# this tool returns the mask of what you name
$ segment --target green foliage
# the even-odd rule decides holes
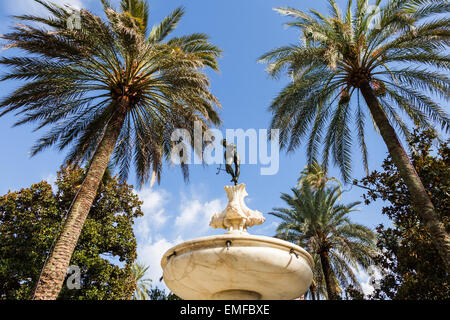
[[[380,283],[380,287],[371,298],[382,299],[450,299],[449,275],[442,260],[433,244],[431,235],[423,224],[420,218],[411,206],[411,199],[403,180],[400,176],[390,157],[384,161],[382,173],[375,171],[362,180],[362,185],[371,189],[365,196],[367,204],[379,199],[389,202],[383,209],[382,213],[388,216],[393,222],[393,227],[378,226],[377,245],[382,253],[375,259],[378,265],[385,273]],[[433,144],[436,140],[436,134],[429,130],[424,131],[415,131],[409,142],[413,152],[411,156],[414,165],[435,207],[436,211],[449,233],[450,230],[450,149],[447,143],[440,143],[436,153],[433,149]]]
[[[359,288],[355,288],[351,285],[347,287],[345,291],[345,300],[365,300],[365,296],[361,289]]]
[[[11,80],[20,80],[20,87],[0,101],[0,116],[14,111],[22,117],[16,124],[37,123],[37,129],[49,128],[48,132],[31,148],[34,155],[55,144],[61,151],[70,145],[71,149],[66,159],[71,164],[91,160],[105,133],[107,127],[117,119],[125,118],[111,161],[119,170],[121,181],[126,181],[131,165],[135,167],[137,177],[141,185],[149,180],[152,175],[160,179],[163,160],[169,156],[173,145],[170,139],[172,132],[177,128],[193,131],[194,121],[198,121],[206,128],[221,123],[216,109],[221,105],[209,89],[209,78],[203,70],[208,67],[218,71],[217,59],[222,51],[210,43],[206,35],[198,33],[168,39],[183,14],[183,9],[176,9],[170,16],[154,27],[147,38],[143,29],[147,29],[148,11],[146,3],[141,0],[121,1],[121,11],[113,9],[109,1],[103,0],[106,21],[86,10],[78,11],[81,18],[81,29],[71,29],[66,22],[75,14],[72,9],[41,0],[34,0],[47,9],[47,14],[41,16],[23,15],[15,17],[18,22],[9,33],[1,35],[6,44],[6,48],[15,48],[22,51],[16,55],[0,58],[0,65],[8,66],[11,71],[0,77],[0,81]],[[187,179],[187,166],[182,166],[183,172]]]
[[[305,248],[313,256],[316,266],[314,273],[314,289],[316,297],[326,297],[324,274],[319,255],[325,252],[329,257],[333,275],[336,280],[336,288],[352,285],[356,288],[361,287],[352,269],[366,269],[371,265],[375,247],[374,243],[375,237],[374,233],[363,225],[352,223],[348,216],[349,213],[354,211],[359,202],[354,202],[346,205],[337,203],[343,192],[338,187],[315,190],[305,182],[301,190],[291,188],[293,195],[283,193],[281,199],[287,204],[288,208],[274,208],[274,212],[268,213],[282,220],[277,229],[277,237],[294,243]]]
[[[0,299],[31,299],[36,284],[45,260],[55,238],[58,234],[63,219],[85,175],[85,171],[79,168],[72,169],[62,169],[58,174],[56,184],[58,188],[52,194],[52,188],[47,182],[43,181],[16,192],[12,192],[0,197]],[[70,290],[64,285],[59,297],[61,299],[129,299],[136,288],[132,272],[132,265],[136,258],[136,239],[132,228],[135,219],[143,214],[140,208],[141,203],[129,185],[122,183],[106,174],[101,185],[74,252],[70,264],[79,266],[81,271],[81,290]],[[111,258],[119,265],[114,264],[107,258]]]
[[[399,114],[404,113],[414,124],[423,128],[431,128],[434,124],[438,125],[447,133],[450,128],[450,117],[437,101],[449,101],[450,83],[448,76],[449,64],[448,46],[450,37],[448,12],[450,8],[449,2],[442,0],[399,0],[377,1],[372,7],[367,0],[349,1],[345,11],[341,12],[334,0],[328,0],[331,14],[327,17],[312,9],[306,12],[291,8],[278,8],[278,12],[294,19],[287,26],[300,29],[302,39],[300,43],[275,49],[262,56],[259,60],[268,64],[268,73],[275,78],[286,73],[292,80],[271,103],[270,110],[273,114],[272,128],[279,128],[281,145],[291,152],[299,147],[304,137],[308,135],[307,154],[311,163],[322,150],[323,164],[327,167],[330,156],[340,168],[345,182],[349,181],[351,174],[351,153],[352,133],[356,134],[361,151],[363,162],[368,173],[368,156],[365,134],[366,119],[371,119],[371,113],[366,111],[360,103],[360,88],[367,84],[371,86],[379,101],[381,107],[391,122],[406,138],[410,136],[410,129]],[[351,129],[353,121],[356,130]]]
[[[155,288],[151,288],[148,292],[148,300],[181,300],[180,298],[171,292],[168,293],[170,294],[166,294],[165,290],[161,289],[157,288],[159,287],[153,287]]]

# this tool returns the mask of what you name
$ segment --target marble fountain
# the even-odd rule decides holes
[[[227,230],[226,234],[203,237],[182,243],[168,250],[163,256],[161,263],[163,270],[163,278],[168,288],[179,297],[186,300],[289,300],[301,297],[308,289],[312,281],[312,271],[314,263],[311,256],[303,249],[295,244],[271,237],[251,235],[247,232],[247,228],[264,223],[265,219],[259,211],[249,209],[243,199],[248,195],[245,189],[245,184],[225,187],[229,202],[226,208],[220,213],[214,214],[209,225],[214,228],[222,228]]]

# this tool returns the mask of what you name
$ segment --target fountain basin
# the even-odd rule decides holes
[[[165,253],[161,261],[165,283],[170,290],[182,299],[191,300],[289,300],[298,298],[306,292],[312,281],[313,276],[312,271],[314,263],[310,255],[302,248],[294,244],[279,239],[263,236],[250,235],[246,232],[232,232],[226,234],[199,238],[182,243],[172,248]]]

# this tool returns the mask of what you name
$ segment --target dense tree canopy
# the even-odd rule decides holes
[[[16,192],[9,192],[0,198],[0,299],[30,299],[47,255],[59,231],[65,215],[85,175],[85,170],[78,168],[72,170],[64,169],[59,172],[56,183],[58,189],[53,192],[50,184],[44,181]],[[69,265],[79,265],[81,273],[81,290],[70,290],[64,285],[59,297],[61,299],[129,299],[135,289],[131,267],[136,258],[136,240],[132,227],[135,219],[143,214],[140,208],[141,203],[129,185],[122,183],[106,174],[100,186],[89,216],[85,224]]]
[[[432,237],[420,221],[420,216],[412,209],[410,196],[403,180],[400,176],[390,157],[383,162],[383,172],[373,171],[370,176],[362,180],[363,185],[371,189],[365,196],[367,204],[379,198],[390,203],[381,212],[388,216],[393,222],[393,227],[378,226],[378,247],[384,253],[377,257],[376,261],[385,273],[379,284],[379,288],[375,292],[372,298],[409,299],[450,299],[450,293],[449,276],[444,264],[432,242]],[[440,143],[436,151],[432,150],[436,136],[431,130],[421,132],[415,132],[409,143],[411,147],[413,163],[431,198],[438,214],[448,232],[450,228],[449,220],[450,210],[450,149],[447,143]]]

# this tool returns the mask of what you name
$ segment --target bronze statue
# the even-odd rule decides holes
[[[225,171],[232,176],[232,178],[231,182],[234,182],[235,186],[236,184],[237,186],[240,173],[240,158],[238,153],[237,152],[237,148],[235,144],[227,144],[227,143],[226,139],[222,139],[222,144],[225,148],[224,159],[225,157],[225,166],[226,170]],[[235,165],[235,169],[233,170],[232,164],[233,165],[234,164]],[[221,169],[219,167],[219,173]]]

